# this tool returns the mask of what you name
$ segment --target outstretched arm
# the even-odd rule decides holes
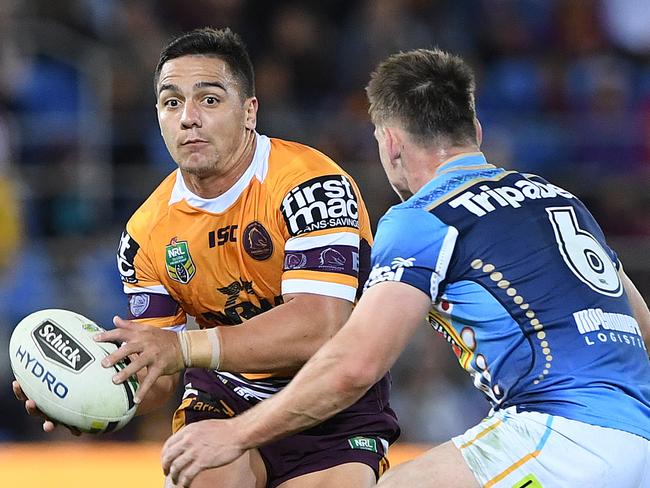
[[[309,427],[321,422],[354,403],[386,372],[395,361],[418,326],[422,325],[431,304],[429,297],[417,289],[400,282],[384,282],[372,287],[364,294],[345,326],[313,356],[284,390],[241,415],[226,421],[211,420],[187,426],[169,439],[165,445],[162,457],[164,471],[182,486],[188,486],[199,471],[229,463],[247,450]]]
[[[189,366],[235,372],[258,373],[294,373],[329,339],[339,330],[349,316],[352,306],[349,301],[328,296],[309,294],[285,295],[285,303],[250,319],[242,325],[177,333],[115,318],[116,329],[95,335],[96,340],[122,343],[121,347],[103,360],[103,365],[108,368],[126,356],[134,355],[130,365],[115,375],[114,382],[119,383],[146,367],[147,372],[136,395],[135,402],[140,402],[146,395],[150,387],[160,376],[173,374]]]

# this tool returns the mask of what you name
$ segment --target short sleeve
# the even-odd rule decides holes
[[[157,277],[155,270],[146,254],[146,247],[141,246],[132,233],[137,235],[137,228],[135,232],[128,224],[127,229],[122,233],[117,251],[117,265],[123,285],[124,292],[128,297],[128,308],[127,319],[141,321],[146,324],[158,327],[170,327],[175,328],[184,326],[186,319],[185,313]]]
[[[435,302],[440,292],[439,287],[444,280],[454,251],[458,234],[457,228],[444,224],[435,216],[423,209],[403,208],[397,207],[393,208],[380,220],[371,256],[371,271],[365,289],[385,281],[397,281],[406,283],[422,291]]]

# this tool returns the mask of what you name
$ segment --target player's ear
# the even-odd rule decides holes
[[[253,130],[256,128],[257,116],[258,104],[258,100],[256,97],[252,97],[245,100],[244,104],[245,114],[245,125],[246,129]]]
[[[401,136],[398,131],[390,127],[386,126],[383,128],[386,145],[387,153],[391,162],[394,163],[401,158],[401,151],[402,145],[401,140]]]
[[[475,116],[474,120],[474,124],[476,129],[476,133],[477,145],[480,147],[482,143],[482,139],[483,135],[482,128],[480,121]]]

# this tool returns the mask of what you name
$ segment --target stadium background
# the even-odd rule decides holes
[[[157,130],[151,75],[161,48],[173,33],[205,25],[230,26],[246,39],[255,65],[260,103],[259,132],[311,144],[333,157],[358,179],[374,221],[396,200],[379,166],[363,88],[375,63],[390,53],[408,48],[437,46],[464,55],[476,70],[478,81],[478,113],[484,128],[484,150],[490,160],[506,166],[536,172],[580,196],[595,214],[641,292],[650,298],[650,22],[650,3],[633,0],[360,0],[282,1],[194,0],[0,0],[0,351],[0,472],[42,458],[29,456],[30,443],[46,440],[38,422],[27,417],[11,393],[7,346],[12,327],[30,311],[52,307],[73,309],[107,325],[114,314],[126,310],[113,255],[125,220],[173,166]],[[457,366],[446,344],[424,328],[394,369],[394,405],[403,422],[402,442],[436,444],[460,432],[486,414],[486,404]],[[56,448],[78,462],[84,453],[99,452],[99,459],[145,460],[168,434],[172,402],[156,414],[137,419],[123,431],[102,439],[85,437],[69,448]],[[66,432],[46,437],[51,441],[70,440]],[[123,451],[101,443],[106,440],[122,443]],[[141,457],[130,445],[142,441]]]

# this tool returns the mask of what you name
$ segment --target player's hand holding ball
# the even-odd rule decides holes
[[[114,350],[103,359],[101,363],[105,368],[115,367],[128,358],[132,358],[129,365],[119,369],[112,379],[115,384],[122,384],[131,377],[137,375],[140,380],[138,391],[134,398],[135,403],[139,404],[156,381],[160,376],[174,374],[184,369],[185,365],[177,333],[115,317],[114,320],[115,330],[104,331],[94,336],[94,340],[102,343],[106,341],[118,343],[122,346]]]
[[[24,401],[27,412],[31,415],[41,415],[46,419],[43,425],[45,432],[51,432],[57,423],[67,426],[73,434],[110,432],[121,428],[129,422],[136,412],[135,394],[138,388],[138,380],[133,376],[119,386],[113,382],[112,376],[127,367],[128,360],[117,363],[110,369],[102,367],[101,360],[119,348],[115,344],[96,342],[93,337],[104,330],[92,321],[74,312],[56,309],[47,309],[29,315],[18,324],[12,334],[9,347],[11,366],[17,381],[12,384],[14,393],[18,399]]]

